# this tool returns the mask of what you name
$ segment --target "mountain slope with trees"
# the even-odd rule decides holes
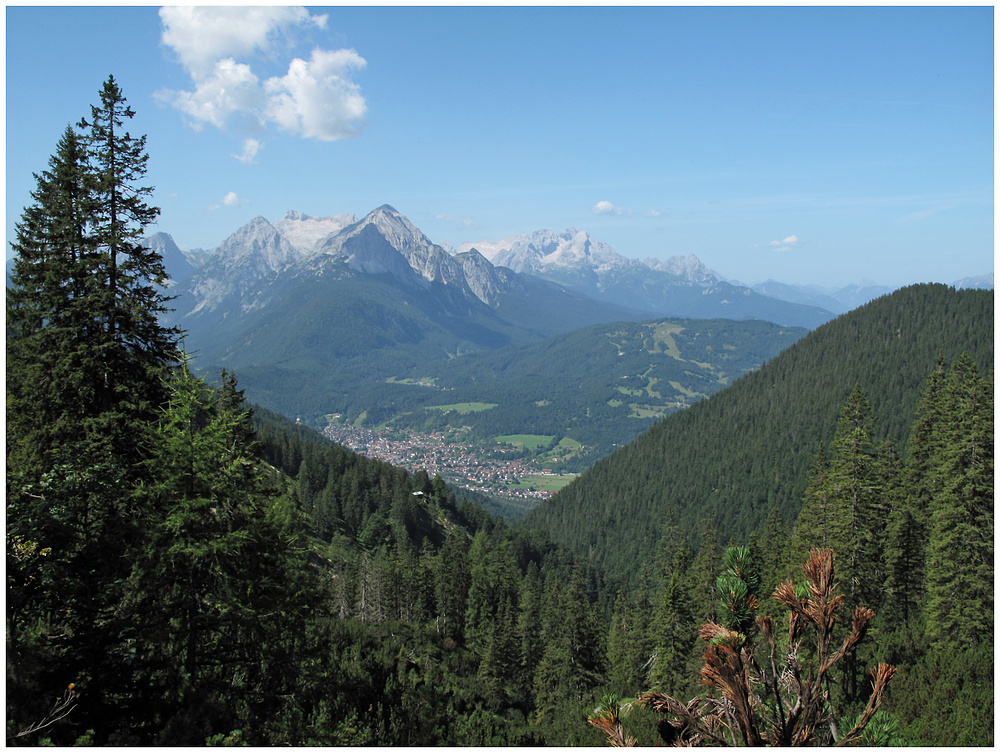
[[[494,442],[498,436],[529,434],[547,436],[556,444],[565,437],[585,445],[565,470],[578,471],[645,430],[659,417],[684,408],[730,384],[740,376],[755,369],[806,334],[804,329],[783,327],[762,321],[666,319],[640,323],[620,322],[590,326],[532,344],[461,356],[444,362],[422,364],[407,375],[416,383],[370,381],[356,387],[353,404],[339,405],[342,422],[355,422],[362,412],[369,424],[427,433],[450,427],[463,432],[467,441]],[[448,410],[456,404],[478,404],[486,408],[472,413]]]
[[[841,406],[856,384],[860,384],[878,421],[879,438],[905,444],[922,387],[939,354],[950,362],[966,351],[983,373],[993,365],[993,291],[951,289],[942,285],[916,285],[878,299],[815,330],[754,373],[684,411],[665,418],[633,442],[605,458],[525,518],[524,525],[549,531],[553,537],[605,568],[611,576],[637,578],[633,565],[655,553],[661,521],[669,508],[675,507],[688,540],[694,542],[704,518],[714,516],[721,537],[739,540],[760,529],[774,507],[787,523],[795,519],[801,507],[808,470],[821,441],[829,441]]]

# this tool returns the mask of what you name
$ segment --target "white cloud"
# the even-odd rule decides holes
[[[770,245],[775,252],[787,252],[792,250],[799,242],[797,235],[791,235],[781,240],[775,240],[770,242]]]
[[[214,211],[219,209],[224,206],[229,207],[233,207],[242,206],[250,202],[249,200],[242,198],[235,192],[228,192],[223,198],[220,204],[216,204],[210,205],[209,209]]]
[[[195,85],[192,91],[158,91],[155,96],[185,113],[196,130],[207,123],[223,129],[232,114],[244,114],[258,129],[272,122],[287,131],[305,138],[332,140],[354,137],[362,131],[367,107],[359,87],[350,77],[367,63],[356,51],[314,49],[309,60],[291,59],[286,75],[268,78],[263,84],[252,68],[256,55],[275,60],[275,41],[298,27],[326,28],[327,15],[311,15],[305,8],[284,6],[226,7],[185,6],[160,9],[163,44],[173,49]],[[259,151],[259,141],[254,148],[247,139],[240,159],[250,163]]]
[[[663,214],[661,211],[653,209],[655,210],[648,210],[643,213],[643,217],[652,218],[657,218],[662,216]]]
[[[622,209],[608,201],[602,200],[591,208],[591,212],[597,214],[616,215],[620,215],[623,213]]]
[[[185,68],[196,81],[210,74],[216,62],[226,57],[245,56],[269,50],[277,34],[290,27],[312,24],[325,29],[327,16],[311,16],[304,7],[281,6],[259,6],[247,7],[225,6],[176,6],[160,8],[159,14],[163,25],[162,43],[174,49]]]
[[[252,138],[248,138],[244,140],[242,153],[231,155],[236,159],[246,164],[250,164],[256,161],[256,157],[264,146],[257,140]]]
[[[217,62],[211,75],[197,82],[195,91],[191,92],[157,92],[156,96],[172,105],[192,118],[192,126],[198,130],[205,121],[222,129],[231,113],[251,111],[260,106],[263,100],[258,79],[246,64],[237,63],[230,57]]]
[[[333,140],[353,137],[363,129],[366,104],[358,86],[350,80],[351,71],[366,66],[366,61],[353,50],[328,51],[315,49],[308,62],[297,58],[292,61],[287,76],[268,79],[264,87],[269,97],[266,115],[286,131],[321,140]]]

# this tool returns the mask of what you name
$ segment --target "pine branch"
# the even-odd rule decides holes
[[[41,720],[29,726],[15,735],[7,739],[16,739],[42,730],[66,718],[73,709],[78,699],[74,683],[70,683],[61,699],[57,700],[46,716]]]

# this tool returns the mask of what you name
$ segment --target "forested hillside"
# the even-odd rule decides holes
[[[775,509],[787,525],[794,521],[802,505],[808,471],[820,444],[831,440],[841,406],[857,383],[869,400],[878,428],[878,439],[887,441],[902,455],[924,382],[941,354],[949,364],[965,351],[984,375],[993,368],[993,291],[957,290],[941,285],[916,285],[878,299],[815,330],[759,369],[719,393],[659,422],[635,441],[600,461],[569,486],[525,517],[525,526],[549,531],[554,538],[606,569],[610,575],[636,582],[635,564],[655,554],[661,524],[668,510],[675,507],[688,544],[695,544],[705,518],[713,518],[722,540],[744,541],[751,532],[762,530],[769,513]]]

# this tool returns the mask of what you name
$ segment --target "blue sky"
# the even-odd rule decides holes
[[[163,212],[155,229],[170,233],[183,248],[212,248],[257,214],[276,222],[290,209],[321,216],[347,212],[362,216],[383,203],[392,204],[437,243],[494,240],[533,230],[577,228],[632,258],[696,254],[710,269],[748,284],[766,279],[833,286],[866,280],[892,285],[929,281],[948,282],[992,271],[994,256],[994,12],[992,7],[679,8],[517,7],[482,8],[358,7],[224,9],[77,7],[6,7],[7,240],[64,128],[88,113],[104,80],[113,73],[136,113],[129,130],[148,135],[149,183]]]

